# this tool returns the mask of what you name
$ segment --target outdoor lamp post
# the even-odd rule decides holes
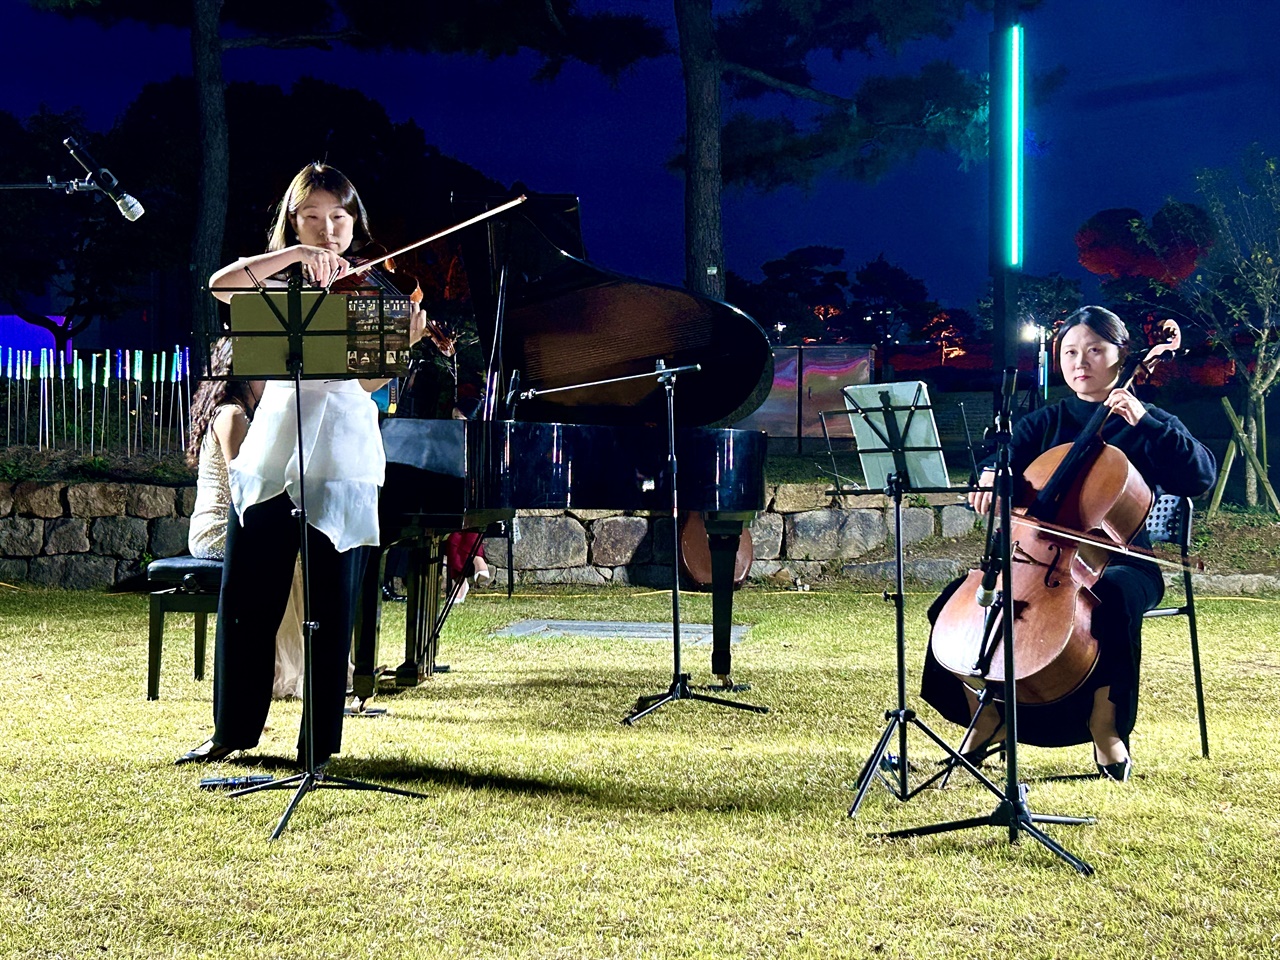
[[[1031,398],[1030,408],[1034,409],[1047,404],[1049,367],[1048,360],[1048,343],[1051,338],[1048,328],[1038,323],[1028,322],[1021,327],[1021,339],[1028,343],[1035,343],[1037,348],[1036,371],[1036,388]]]

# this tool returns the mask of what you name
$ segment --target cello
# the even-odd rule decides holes
[[[1098,662],[1099,647],[1091,626],[1097,599],[1093,591],[1112,551],[1124,551],[1140,530],[1154,501],[1154,493],[1122,452],[1101,440],[1102,427],[1112,411],[1102,403],[1073,443],[1056,446],[1039,455],[1014,482],[1009,536],[1012,583],[998,583],[1003,602],[985,607],[979,600],[985,570],[973,569],[939,612],[930,638],[935,659],[972,688],[1005,681],[1000,619],[1012,611],[1017,641],[1014,652],[1014,671],[1019,703],[1048,704],[1064,698],[1084,684]],[[1117,386],[1127,389],[1139,373],[1149,373],[1156,363],[1179,350],[1182,335],[1171,319],[1161,326],[1166,339],[1143,355],[1135,354],[1126,361]]]

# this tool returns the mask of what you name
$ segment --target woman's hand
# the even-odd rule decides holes
[[[439,351],[446,357],[452,357],[456,351],[455,343],[443,334],[437,326],[431,322],[425,310],[417,303],[411,301],[410,310],[409,341],[411,346],[415,344],[425,336],[429,336]]]
[[[351,272],[351,267],[347,260],[337,252],[325,248],[298,244],[292,249],[297,255],[297,261],[302,265],[305,276],[319,286],[328,288],[334,281]]]
[[[1122,418],[1131,426],[1136,426],[1146,413],[1146,409],[1142,402],[1126,389],[1118,388],[1111,392],[1104,401],[1105,405]]]
[[[992,493],[994,486],[995,471],[989,468],[983,470],[978,482],[978,487],[968,493],[968,502],[971,508],[980,514],[986,515],[990,508]]]

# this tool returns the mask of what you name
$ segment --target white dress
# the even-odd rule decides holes
[[[207,429],[202,440],[198,462],[196,500],[190,520],[188,540],[188,549],[193,557],[218,560],[223,559],[230,502],[227,466],[221,448],[212,429]],[[221,405],[215,411],[215,419],[223,410],[232,405]]]
[[[307,522],[328,537],[340,553],[360,545],[378,545],[378,495],[385,478],[385,454],[379,429],[377,405],[358,380],[301,381],[302,444]],[[296,506],[300,499],[297,416],[292,381],[269,381],[254,415],[254,424],[228,468],[232,499],[241,518],[247,508],[286,492]]]

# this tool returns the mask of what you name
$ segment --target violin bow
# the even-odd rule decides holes
[[[475,216],[375,259],[370,260],[351,270],[346,276],[356,275],[395,257],[473,225],[492,218],[525,202],[529,198],[524,193],[514,199]]]

